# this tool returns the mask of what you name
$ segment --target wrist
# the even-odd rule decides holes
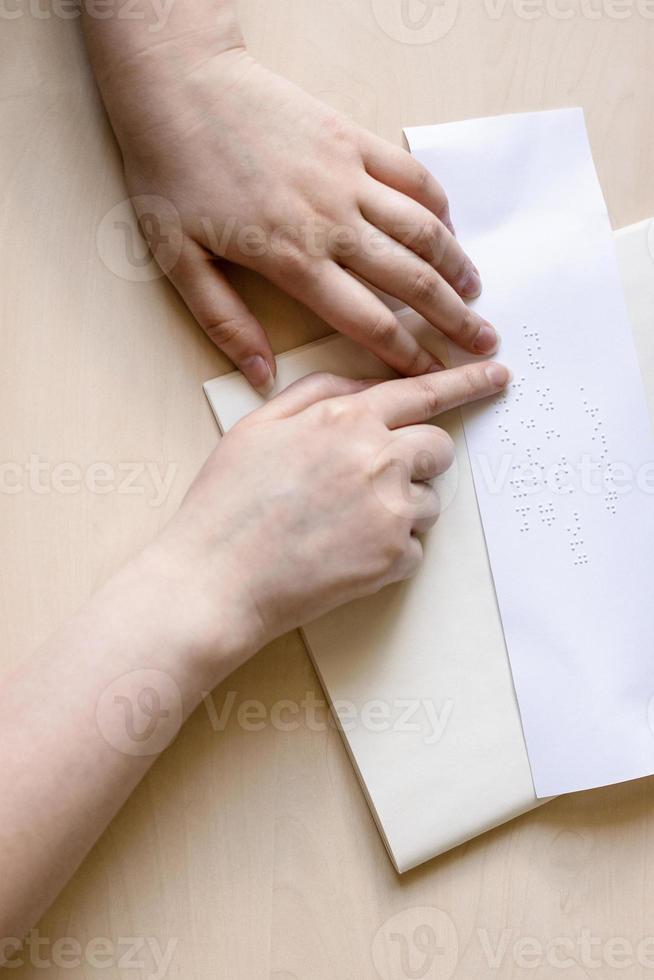
[[[121,591],[127,595],[138,595],[145,621],[153,623],[156,630],[166,637],[166,644],[159,649],[169,659],[168,668],[182,673],[199,692],[212,688],[247,660],[266,642],[256,617],[249,614],[246,589],[241,588],[238,575],[231,569],[223,571],[213,562],[209,567],[173,528],[148,546],[119,573]]]
[[[91,601],[91,614],[111,622],[110,631],[123,638],[119,648],[129,652],[121,655],[122,670],[157,670],[172,677],[182,693],[187,715],[199,702],[204,692],[212,689],[253,654],[257,648],[255,639],[244,627],[245,619],[241,616],[240,607],[227,589],[214,589],[211,601],[199,575],[190,566],[185,558],[166,543],[156,540],[112,577]]]
[[[245,47],[234,0],[164,0],[156,3],[152,0],[129,0],[129,12],[121,16],[120,8],[115,16],[109,17],[96,15],[93,0],[82,0],[81,8],[83,29],[96,76],[101,84],[121,73],[123,66],[129,71],[142,59],[146,61],[160,48],[173,58],[192,48],[199,54],[215,55],[226,50]]]
[[[135,0],[132,18],[93,19],[87,2],[82,4],[84,32],[94,73],[119,142],[127,135],[136,136],[175,113],[175,95],[188,86],[192,87],[209,71],[219,85],[221,77],[231,75],[233,64],[248,60],[234,2],[230,0],[202,0],[192,6],[184,0],[156,5],[150,0]]]

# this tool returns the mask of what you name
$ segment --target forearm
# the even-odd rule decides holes
[[[191,73],[200,70],[217,55],[242,52],[244,45],[234,0],[137,0],[130,4],[130,17],[113,16],[108,18],[95,16],[91,1],[82,2],[82,24],[92,67],[117,136],[148,125],[148,115],[157,104],[164,110],[163,93],[175,87]],[[160,98],[155,104],[150,97],[156,93]]]
[[[159,551],[145,553],[111,580],[76,617],[0,687],[0,768],[3,774],[3,791],[0,795],[0,827],[2,879],[0,886],[0,937],[22,936],[42,915],[159,754],[173,740],[181,724],[196,707],[204,691],[211,689],[247,654],[239,648],[218,641],[218,628],[208,642],[198,624],[203,618],[192,597],[182,595],[174,570],[166,566]]]

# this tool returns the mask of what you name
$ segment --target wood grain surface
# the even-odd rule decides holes
[[[46,966],[30,961],[11,971],[17,980],[32,976],[128,978],[165,976],[182,980],[394,980],[484,977],[647,977],[654,968],[654,888],[654,780],[560,799],[401,878],[392,869],[338,734],[332,726],[308,724],[304,713],[296,730],[270,717],[260,732],[239,723],[238,708],[251,698],[267,706],[322,695],[298,634],[278,640],[228,680],[196,714],[140,787],[39,926]],[[16,666],[134,550],[162,526],[218,437],[200,383],[228,369],[165,281],[106,256],[106,237],[115,207],[125,200],[119,157],[86,63],[78,22],[40,3],[7,1],[0,16],[0,241],[2,250],[0,394],[0,457],[6,478],[0,498],[2,668]],[[241,0],[241,16],[254,55],[376,133],[399,144],[402,126],[489,114],[577,105],[585,108],[595,157],[615,228],[654,214],[653,5],[622,0],[443,1],[434,7],[412,0],[403,26],[400,0]],[[277,352],[328,332],[317,319],[254,276],[238,273],[233,277],[269,330]],[[102,463],[106,493],[84,484]],[[173,479],[165,500],[157,499],[157,475]],[[158,971],[153,952],[168,948],[172,959]],[[70,966],[76,941],[83,947],[82,965]],[[111,941],[97,957],[100,937]],[[7,473],[18,489],[7,493]]]

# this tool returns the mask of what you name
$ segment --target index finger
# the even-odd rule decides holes
[[[484,362],[466,365],[434,374],[385,382],[353,397],[365,400],[368,407],[391,429],[428,421],[438,414],[466,403],[490,396],[503,390],[511,378],[509,369],[496,362]]]

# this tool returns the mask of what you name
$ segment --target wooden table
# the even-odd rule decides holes
[[[264,651],[213,694],[214,713],[202,707],[131,799],[39,927],[47,940],[111,938],[115,953],[73,969],[53,966],[52,976],[150,977],[155,971],[147,947],[135,956],[146,965],[136,974],[126,957],[128,936],[174,946],[167,977],[232,980],[373,980],[377,930],[394,933],[397,955],[381,977],[519,977],[646,976],[654,958],[653,945],[637,945],[654,931],[654,893],[649,886],[654,852],[654,780],[563,798],[400,878],[393,871],[337,732],[303,723],[293,732],[270,723],[256,733],[238,724],[237,708],[250,698],[267,705],[322,694],[298,634],[290,635]],[[25,3],[17,16],[0,18],[2,317],[0,406],[3,491],[0,495],[2,666],[15,664],[79,605],[106,576],[165,522],[218,436],[200,382],[228,369],[163,279],[136,282],[101,260],[98,249],[111,209],[125,198],[117,150],[92,83],[76,20],[34,15]],[[446,0],[420,28],[421,0],[413,0],[414,27],[400,29],[399,0],[242,0],[242,19],[251,49],[260,59],[387,139],[400,142],[401,126],[530,109],[583,105],[598,166],[615,227],[654,214],[654,101],[652,97],[653,5],[604,0],[534,2]],[[277,352],[326,333],[324,325],[267,285],[240,273],[234,278],[269,329]],[[435,917],[449,929],[447,950],[421,953]],[[147,464],[174,474],[170,494],[157,503]],[[104,494],[83,485],[91,466],[106,463]],[[17,980],[44,972],[30,963],[12,973]],[[215,715],[234,702],[224,731]],[[488,961],[499,943],[498,964]]]

